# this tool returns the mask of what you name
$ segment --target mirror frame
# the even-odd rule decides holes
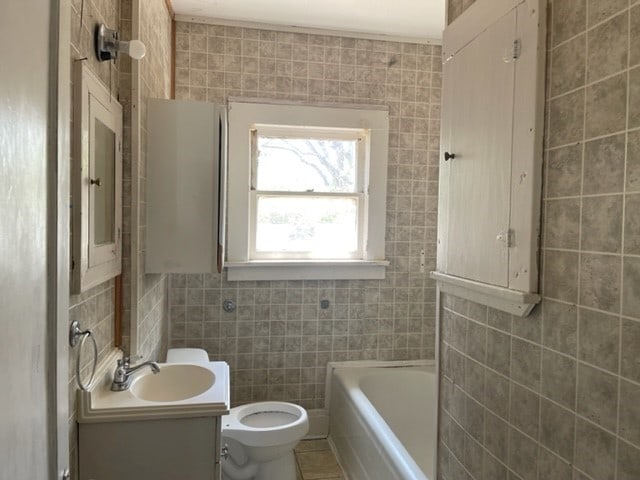
[[[72,190],[72,240],[71,291],[76,294],[83,292],[120,274],[122,270],[122,124],[122,106],[103,84],[89,69],[85,62],[79,61],[75,65],[73,90],[74,94],[73,111]],[[113,231],[116,237],[112,243],[97,245],[93,244],[93,236],[90,231],[94,223],[91,189],[100,187],[92,181],[92,171],[94,167],[94,130],[91,126],[97,117],[102,123],[108,118],[108,127],[115,133],[115,145],[114,200]]]

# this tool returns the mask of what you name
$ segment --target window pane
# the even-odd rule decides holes
[[[264,191],[304,191],[327,192],[355,192],[357,185],[357,140],[298,138],[278,138],[258,136],[258,152],[256,189]]]
[[[358,250],[357,219],[357,198],[288,197],[257,197],[256,252],[308,252],[313,258],[349,258]]]

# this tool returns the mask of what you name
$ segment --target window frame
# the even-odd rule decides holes
[[[249,243],[249,260],[359,260],[363,259],[367,237],[366,233],[368,220],[367,207],[369,197],[366,190],[366,182],[367,154],[370,136],[367,129],[287,126],[258,125],[251,132],[251,176],[249,230],[250,234]],[[256,250],[257,238],[257,210],[259,197],[287,197],[296,198],[313,197],[336,198],[352,198],[356,200],[357,209],[356,216],[356,250],[352,252],[348,256],[324,258],[311,256],[311,252],[299,251],[260,251]],[[258,185],[258,141],[258,137],[275,138],[289,138],[356,141],[355,189],[350,192],[323,192],[299,190],[259,190]]]
[[[386,206],[386,187],[389,133],[389,115],[387,107],[358,105],[350,106],[323,105],[311,106],[288,102],[273,102],[244,99],[229,99],[229,116],[228,223],[227,267],[229,280],[368,279],[383,279],[389,262],[384,259],[385,251],[384,245]],[[255,218],[254,203],[255,154],[252,147],[252,133],[257,127],[274,131],[284,127],[290,131],[308,128],[310,132],[328,132],[340,130],[366,131],[367,140],[359,153],[367,158],[358,180],[364,200],[361,207],[365,219],[362,223],[362,254],[358,258],[344,259],[283,258],[251,258],[255,247],[252,243],[251,219]]]
[[[120,274],[122,269],[122,134],[122,106],[95,74],[82,62],[78,62],[74,68],[74,132],[72,172],[72,264],[71,287],[72,293],[79,294]],[[96,145],[96,119],[114,133],[114,173],[113,203],[114,211],[111,220],[113,231],[112,241],[100,244],[95,244],[95,190],[101,186],[95,177]]]

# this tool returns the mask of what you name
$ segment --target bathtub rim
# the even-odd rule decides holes
[[[422,359],[418,360],[387,361],[373,360],[364,360],[348,361],[328,362],[325,381],[325,393],[324,410],[329,413],[333,374],[336,369],[349,368],[388,368],[425,367],[435,367],[436,383],[434,386],[437,396],[438,392],[438,383],[437,379],[438,371],[438,366],[436,361],[431,359]]]
[[[438,478],[439,424],[439,366],[437,360],[430,360],[423,359],[419,360],[387,361],[368,360],[356,361],[328,362],[327,369],[325,397],[325,412],[329,412],[332,390],[333,376],[336,369],[358,369],[399,368],[404,369],[408,368],[433,367],[432,374],[435,376],[434,389],[436,397],[436,405],[434,405],[436,418],[436,438],[434,444],[434,460],[433,471],[434,479]],[[327,440],[343,471],[346,479],[349,480],[349,473],[345,471],[340,461],[340,457],[330,435],[327,435]],[[391,431],[394,436],[396,435]]]

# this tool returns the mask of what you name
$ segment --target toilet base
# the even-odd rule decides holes
[[[263,462],[258,465],[258,469],[256,475],[249,480],[296,480],[297,476],[296,463],[294,453],[292,450],[277,458],[267,462]],[[228,476],[223,470],[222,480],[239,480]]]

